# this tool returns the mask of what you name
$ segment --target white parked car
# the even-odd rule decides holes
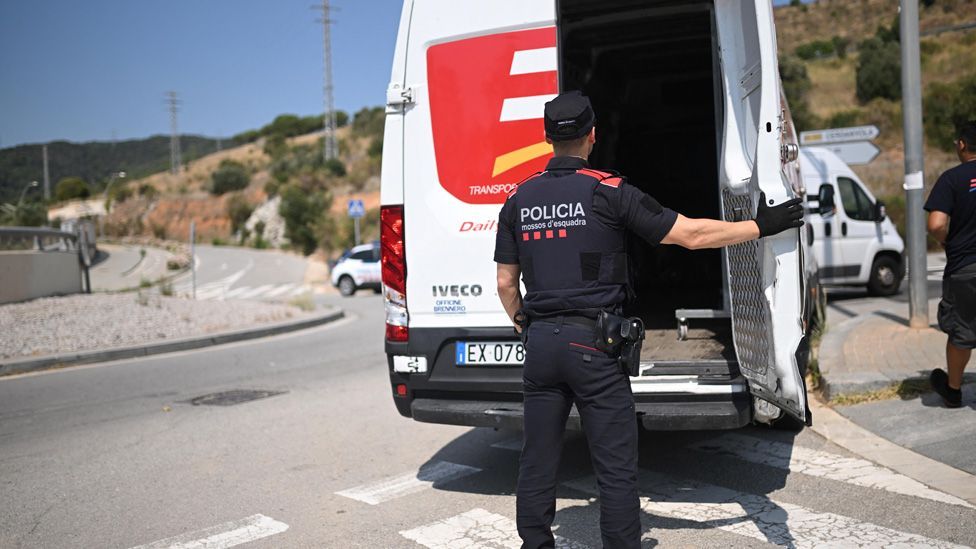
[[[331,282],[333,286],[337,287],[342,295],[347,297],[351,296],[359,289],[371,289],[377,293],[381,292],[381,280],[380,249],[378,244],[372,243],[354,247],[342,255],[331,270]]]
[[[904,243],[896,228],[886,214],[884,204],[875,198],[846,163],[828,149],[815,147],[802,147],[801,174],[810,193],[808,197],[807,236],[810,240],[820,269],[820,281],[825,285],[849,285],[866,286],[870,294],[884,296],[896,294],[906,273],[903,259]]]

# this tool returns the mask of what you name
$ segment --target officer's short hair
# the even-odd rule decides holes
[[[976,120],[970,120],[957,126],[956,137],[965,144],[966,150],[972,153],[976,153]]]
[[[553,141],[552,143],[554,154],[558,156],[562,156],[578,152],[584,145],[589,138],[589,134],[576,139],[565,141]]]

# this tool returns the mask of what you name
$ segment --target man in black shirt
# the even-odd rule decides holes
[[[545,171],[524,181],[510,194],[500,213],[495,252],[499,298],[520,334],[523,316],[530,321],[525,339],[523,445],[520,458],[516,506],[517,526],[525,549],[555,546],[551,526],[555,511],[555,486],[564,429],[571,406],[575,403],[585,431],[600,491],[602,541],[605,548],[640,547],[641,534],[637,488],[637,420],[628,375],[621,369],[615,355],[599,350],[593,320],[599,311],[616,311],[631,297],[625,239],[628,230],[652,244],[676,244],[691,249],[721,247],[752,240],[802,225],[802,206],[798,198],[770,207],[761,195],[755,220],[736,222],[687,218],[663,206],[616,174],[591,169],[586,160],[595,142],[594,115],[589,100],[578,92],[566,92],[545,105],[545,135],[555,152]],[[523,299],[518,282],[521,276],[527,291]]]
[[[943,281],[943,292],[938,313],[939,326],[948,336],[946,351],[948,373],[940,368],[932,371],[930,380],[934,390],[941,395],[946,407],[961,407],[961,388],[964,372],[976,343],[976,121],[970,121],[959,127],[955,146],[961,164],[943,173],[937,181],[924,207],[929,212],[928,231],[945,247],[947,260]]]

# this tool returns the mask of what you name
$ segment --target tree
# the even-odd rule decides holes
[[[385,109],[382,107],[376,107],[370,108],[366,107],[355,113],[352,124],[352,129],[353,133],[359,136],[371,136],[375,137],[383,134],[385,119]]]
[[[342,161],[336,158],[332,158],[324,162],[324,166],[328,173],[336,177],[342,177],[346,175],[347,171],[345,166]]]
[[[929,85],[924,97],[924,123],[926,135],[931,145],[947,151],[952,151],[956,127],[969,120],[976,119],[976,73],[950,83],[933,83]]]
[[[305,256],[311,254],[318,247],[318,230],[326,215],[330,200],[323,192],[307,192],[297,185],[288,185],[281,190],[281,203],[279,207],[279,213],[286,222],[286,235],[293,244],[300,247]]]
[[[818,119],[810,110],[806,97],[812,85],[805,65],[800,59],[790,56],[784,56],[779,59],[780,76],[789,105],[795,127],[799,130],[812,129],[817,125]]]
[[[17,205],[7,203],[0,205],[0,225],[25,226],[41,226],[47,224],[47,211],[43,203],[37,202],[28,202]]]
[[[241,190],[247,187],[250,181],[250,177],[246,168],[243,164],[229,159],[221,160],[218,168],[212,173],[211,180],[210,192],[215,195],[220,195],[230,191]]]
[[[227,214],[231,222],[231,229],[232,233],[237,233],[245,224],[255,209],[246,199],[242,193],[234,193],[229,198],[226,205]]]
[[[55,187],[55,199],[58,201],[64,201],[82,198],[80,199],[88,198],[91,194],[90,188],[86,182],[77,177],[68,177],[60,180]]]
[[[898,101],[901,97],[901,83],[900,48],[897,41],[885,41],[877,37],[873,37],[862,42],[860,46],[860,52],[858,64],[856,70],[856,92],[859,102],[865,103],[877,97]]]

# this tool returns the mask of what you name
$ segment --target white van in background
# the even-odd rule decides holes
[[[689,216],[743,220],[753,218],[761,190],[775,204],[803,194],[796,136],[778,74],[775,28],[770,0],[492,0],[404,0],[387,99],[381,190],[382,279],[386,310],[386,346],[393,399],[400,413],[419,421],[465,425],[521,428],[523,350],[498,299],[493,253],[499,208],[516,184],[544,168],[553,151],[544,141],[543,104],[562,90],[580,89],[590,97],[597,117],[597,143],[590,160],[595,169],[615,168],[663,204]],[[794,422],[808,420],[804,380],[809,354],[808,336],[818,289],[815,266],[796,229],[722,250],[689,251],[675,246],[652,247],[633,237],[630,258],[638,300],[625,312],[642,317],[647,328],[640,375],[631,379],[637,413],[646,429],[736,428],[754,422],[773,423],[786,412]],[[580,426],[574,411],[569,427]]]
[[[804,183],[809,190],[808,201],[807,232],[819,266],[820,280],[822,284],[866,286],[871,295],[886,296],[896,294],[906,273],[903,259],[904,243],[896,228],[886,214],[884,204],[876,199],[847,164],[827,148],[802,147],[800,164]]]

